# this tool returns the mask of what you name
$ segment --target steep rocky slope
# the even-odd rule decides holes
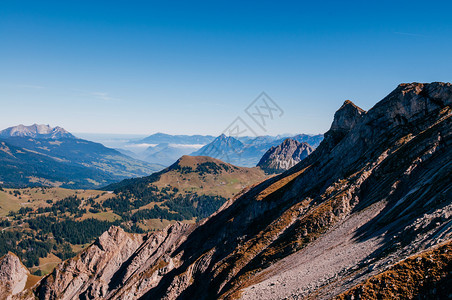
[[[422,84],[414,83],[401,85],[366,113],[348,100],[336,113],[333,123],[324,140],[312,154],[291,169],[252,188],[247,192],[225,203],[221,209],[198,225],[184,225],[176,223],[162,232],[130,237],[119,243],[114,237],[125,234],[119,229],[113,228],[87,250],[75,258],[65,262],[39,284],[34,293],[42,299],[79,297],[83,299],[95,297],[114,299],[232,299],[241,297],[245,299],[329,299],[341,294],[396,264],[400,260],[430,248],[451,238],[452,190],[452,85],[443,83]],[[102,257],[110,258],[107,263]]]
[[[289,138],[285,140],[279,145],[271,147],[263,156],[257,165],[258,167],[262,168],[265,172],[270,173],[281,173],[289,169],[311,154],[314,150],[309,144],[305,143],[301,143],[295,140]]]

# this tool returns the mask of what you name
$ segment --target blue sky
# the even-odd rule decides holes
[[[20,1],[4,0],[0,7],[0,101],[1,108],[0,129],[17,124],[42,123],[61,126],[73,132],[140,134],[163,132],[175,134],[219,134],[238,116],[245,118],[244,109],[264,90],[284,111],[283,116],[268,125],[268,134],[289,133],[322,133],[329,128],[334,113],[347,98],[368,110],[401,82],[452,81],[452,1],[446,1],[293,1]]]

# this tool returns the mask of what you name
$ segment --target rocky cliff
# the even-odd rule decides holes
[[[27,268],[21,263],[19,259],[14,253],[9,253],[0,258],[0,299],[10,299],[18,294],[23,291],[26,286],[27,281],[30,274]]]
[[[401,260],[449,241],[451,237],[452,191],[452,85],[448,83],[412,84],[401,85],[366,113],[348,100],[336,113],[333,123],[324,140],[314,152],[288,171],[253,187],[241,195],[227,202],[214,215],[197,225],[176,224],[161,232],[144,235],[129,235],[114,227],[80,255],[63,263],[34,289],[34,294],[43,299],[98,298],[119,299],[297,299],[303,298],[326,299],[351,296],[359,286],[379,274],[383,274]],[[444,259],[442,255],[431,255],[432,263],[437,259]],[[415,290],[412,297],[423,295]]]
[[[178,245],[184,241],[184,234],[189,226],[177,223],[162,231],[146,235],[131,234],[124,232],[120,227],[112,227],[106,232],[92,245],[76,257],[65,262],[56,268],[52,274],[45,278],[40,286],[35,290],[40,299],[69,299],[80,298],[85,299],[116,298],[125,293],[130,300],[144,293],[143,288],[148,289],[156,284],[162,276],[174,268],[173,259],[166,253],[171,253]],[[125,286],[133,286],[131,290],[124,291]]]
[[[272,147],[265,153],[257,165],[257,166],[261,168],[267,173],[281,173],[289,169],[311,154],[314,150],[309,144],[305,143],[301,143],[295,140],[289,138],[285,140],[279,145]]]

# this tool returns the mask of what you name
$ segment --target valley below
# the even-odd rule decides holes
[[[113,225],[118,226],[131,233],[142,233],[159,230],[177,222],[192,224],[211,215],[227,201],[247,187],[265,178],[264,172],[257,168],[252,169],[236,167],[208,157],[193,157],[185,156],[169,168],[148,177],[127,180],[100,190],[75,190],[53,187],[43,187],[12,189],[4,188],[0,191],[0,257],[10,251],[16,253],[32,273],[39,276],[49,274],[55,266],[64,260],[73,257],[88,246],[105,231]]]

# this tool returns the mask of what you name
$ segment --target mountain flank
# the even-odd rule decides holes
[[[193,157],[185,156],[170,168],[147,178],[128,180],[126,185],[111,192],[96,190],[77,190],[41,187],[17,189],[0,188],[0,256],[13,251],[34,275],[47,275],[61,261],[76,255],[90,244],[112,225],[119,226],[128,232],[141,233],[162,229],[178,221],[185,223],[193,223],[209,216],[217,210],[230,198],[234,197],[249,185],[253,185],[267,177],[258,167],[252,169],[236,167],[208,157]]]

